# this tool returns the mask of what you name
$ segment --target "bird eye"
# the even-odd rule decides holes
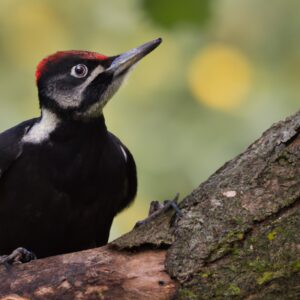
[[[78,64],[78,65],[72,67],[71,71],[71,75],[74,77],[78,78],[82,78],[86,76],[88,72],[88,69],[86,65],[82,64]]]

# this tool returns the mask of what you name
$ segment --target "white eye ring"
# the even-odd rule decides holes
[[[88,73],[88,69],[86,65],[82,64],[78,64],[78,65],[73,66],[71,70],[71,76],[78,78],[82,78],[86,76]]]

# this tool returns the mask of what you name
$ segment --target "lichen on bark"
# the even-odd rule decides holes
[[[285,211],[278,216],[271,217],[261,223],[255,224],[252,229],[241,239],[230,244],[230,247],[226,248],[226,254],[217,260],[209,262],[197,273],[192,276],[187,282],[183,283],[177,297],[179,299],[213,299],[257,299],[296,299],[294,295],[299,295],[300,291],[300,258],[299,253],[300,237],[298,232],[300,225],[300,203],[299,202],[290,209]]]
[[[283,209],[292,205],[300,198],[300,139],[298,135],[300,124],[300,113],[274,125],[268,130],[242,154],[227,163],[183,201],[181,205],[183,217],[177,221],[174,230],[175,240],[168,252],[167,263],[167,268],[171,275],[180,279],[196,272],[213,259],[217,259],[227,254],[226,246],[239,241],[243,235],[252,230],[255,223],[263,221],[271,216],[279,213]]]
[[[276,123],[240,155],[228,162],[180,203],[182,215],[179,219],[175,217],[174,212],[170,211],[122,238],[114,242],[115,246],[122,248],[130,248],[145,244],[157,246],[164,245],[170,245],[167,255],[166,266],[169,274],[181,282],[186,287],[196,281],[203,283],[213,282],[210,268],[223,266],[218,262],[226,262],[237,269],[239,265],[246,272],[256,273],[250,267],[250,258],[254,255],[245,248],[254,247],[255,251],[262,250],[253,261],[254,266],[266,263],[271,269],[265,268],[264,272],[260,273],[252,287],[263,286],[268,282],[283,281],[297,263],[298,256],[293,251],[289,260],[285,260],[278,256],[278,270],[266,259],[262,260],[263,254],[270,255],[270,249],[258,237],[255,244],[249,244],[257,229],[266,230],[271,219],[276,220],[291,210],[295,211],[295,216],[288,216],[293,220],[299,220],[298,212],[300,192],[300,112],[283,121]],[[286,248],[299,244],[296,239],[297,233],[291,229],[287,230],[289,223],[287,218],[286,223],[266,233],[267,237],[264,241],[276,248],[281,253],[288,252]],[[230,297],[242,295],[244,290],[237,282],[223,281],[225,285],[215,287]],[[283,233],[290,232],[290,243],[286,244],[282,241],[276,245]],[[185,293],[189,294],[188,299],[193,299],[193,291],[181,290],[181,297]],[[239,254],[244,258],[238,261]],[[285,270],[284,275],[279,269]],[[224,268],[231,268],[225,264]]]

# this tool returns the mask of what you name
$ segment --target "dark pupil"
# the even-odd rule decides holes
[[[83,75],[85,73],[85,69],[82,65],[78,65],[75,67],[75,71],[77,75]]]

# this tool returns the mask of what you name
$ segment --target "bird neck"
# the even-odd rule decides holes
[[[76,120],[69,118],[65,118],[48,109],[42,109],[42,113],[41,116],[35,124],[29,131],[24,138],[25,142],[37,144],[47,141],[51,138],[55,137],[59,139],[64,139],[73,138],[76,136],[92,135],[105,136],[107,133],[104,116],[102,115],[93,118],[80,120]]]

